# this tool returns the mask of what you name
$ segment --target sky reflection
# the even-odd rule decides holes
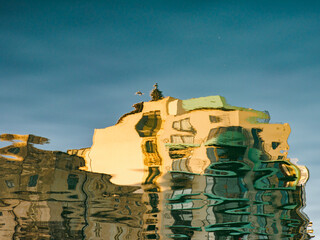
[[[309,202],[306,211],[315,222],[315,230],[320,231],[316,220],[320,213],[316,200],[319,196],[317,172],[320,168],[317,161],[319,141],[316,127],[319,117],[319,101],[317,97],[319,90],[319,48],[320,36],[319,3],[315,1],[276,1],[248,1],[241,3],[235,1],[221,2],[163,1],[158,3],[148,1],[134,2],[122,1],[115,3],[105,2],[67,1],[43,2],[31,0],[27,2],[15,1],[2,1],[0,9],[0,73],[0,106],[4,111],[0,118],[0,133],[33,134],[50,138],[52,143],[46,148],[64,150],[92,145],[91,137],[94,129],[113,125],[123,113],[131,111],[132,103],[148,100],[147,94],[141,97],[133,95],[136,91],[149,92],[152,85],[157,81],[166,96],[172,96],[182,99],[219,94],[226,96],[231,104],[262,110],[267,109],[272,113],[272,122],[289,122],[293,131],[288,141],[291,147],[290,156],[299,158],[303,165],[310,165],[311,177],[307,190]]]

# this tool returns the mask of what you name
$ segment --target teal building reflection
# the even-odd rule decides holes
[[[189,171],[184,158],[185,147],[180,153],[174,148],[170,149],[175,153],[170,156],[176,161],[180,161],[179,169],[170,172],[172,195],[167,199],[174,221],[169,227],[172,233],[166,236],[175,239],[307,239],[311,238],[308,231],[309,219],[302,211],[305,204],[305,198],[304,183],[299,183],[302,174],[307,174],[307,168],[295,165],[284,159],[280,156],[278,160],[271,160],[271,156],[263,149],[264,141],[259,135],[260,129],[252,129],[250,133],[241,127],[231,126],[211,130],[206,145],[206,153],[211,162],[203,174],[195,174]]]

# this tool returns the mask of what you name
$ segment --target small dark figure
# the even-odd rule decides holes
[[[151,101],[157,101],[164,98],[161,91],[158,89],[158,85],[157,82],[154,86],[154,88],[151,92],[150,94],[151,98]]]
[[[140,91],[139,91],[135,93],[135,95],[139,95],[140,96],[144,94],[145,93],[143,93]]]

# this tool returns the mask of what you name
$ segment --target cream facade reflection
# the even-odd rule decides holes
[[[249,132],[254,128],[260,129],[259,135],[263,140],[264,149],[273,161],[281,158],[286,159],[288,148],[287,139],[290,132],[289,124],[267,124],[270,118],[268,113],[228,105],[223,97],[216,96],[196,99],[182,100],[169,97],[153,102],[145,102],[140,112],[127,115],[117,125],[101,129],[95,129],[92,148],[88,149],[85,156],[87,169],[95,172],[108,173],[113,176],[112,181],[118,184],[139,184],[144,181],[146,169],[151,165],[160,167],[162,172],[173,170],[177,168],[185,168],[194,173],[202,173],[211,162],[206,155],[206,146],[217,143],[209,141],[225,141],[236,146],[235,136],[228,136],[224,139],[214,140],[210,139],[210,132],[215,130],[232,126],[239,126]],[[169,157],[181,151],[187,160],[182,165]],[[137,130],[137,126],[149,115],[154,117],[145,121],[145,129]],[[143,136],[143,131],[153,131],[148,136]],[[148,151],[149,147],[157,149],[154,154]],[[152,124],[157,124],[157,131],[152,130]],[[249,147],[250,142],[242,143]],[[109,159],[117,159],[116,162]]]

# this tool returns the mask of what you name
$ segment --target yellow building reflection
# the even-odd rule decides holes
[[[89,171],[111,174],[113,183],[127,185],[138,185],[144,182],[150,167],[158,167],[160,172],[183,170],[195,173],[203,173],[211,162],[206,153],[209,146],[220,146],[227,145],[249,147],[253,145],[254,137],[251,132],[257,131],[256,136],[262,139],[263,150],[268,156],[270,160],[283,160],[290,161],[287,157],[288,147],[287,140],[290,133],[290,128],[288,124],[268,124],[270,118],[268,113],[245,108],[236,107],[228,105],[223,97],[217,96],[213,96],[196,99],[181,100],[170,97],[164,98],[157,101],[144,102],[139,112],[125,115],[118,124],[104,129],[95,129],[92,148],[86,150],[86,154],[81,154],[85,159]],[[308,171],[301,172],[298,168],[294,168],[298,175],[303,175],[304,183],[308,177]]]

